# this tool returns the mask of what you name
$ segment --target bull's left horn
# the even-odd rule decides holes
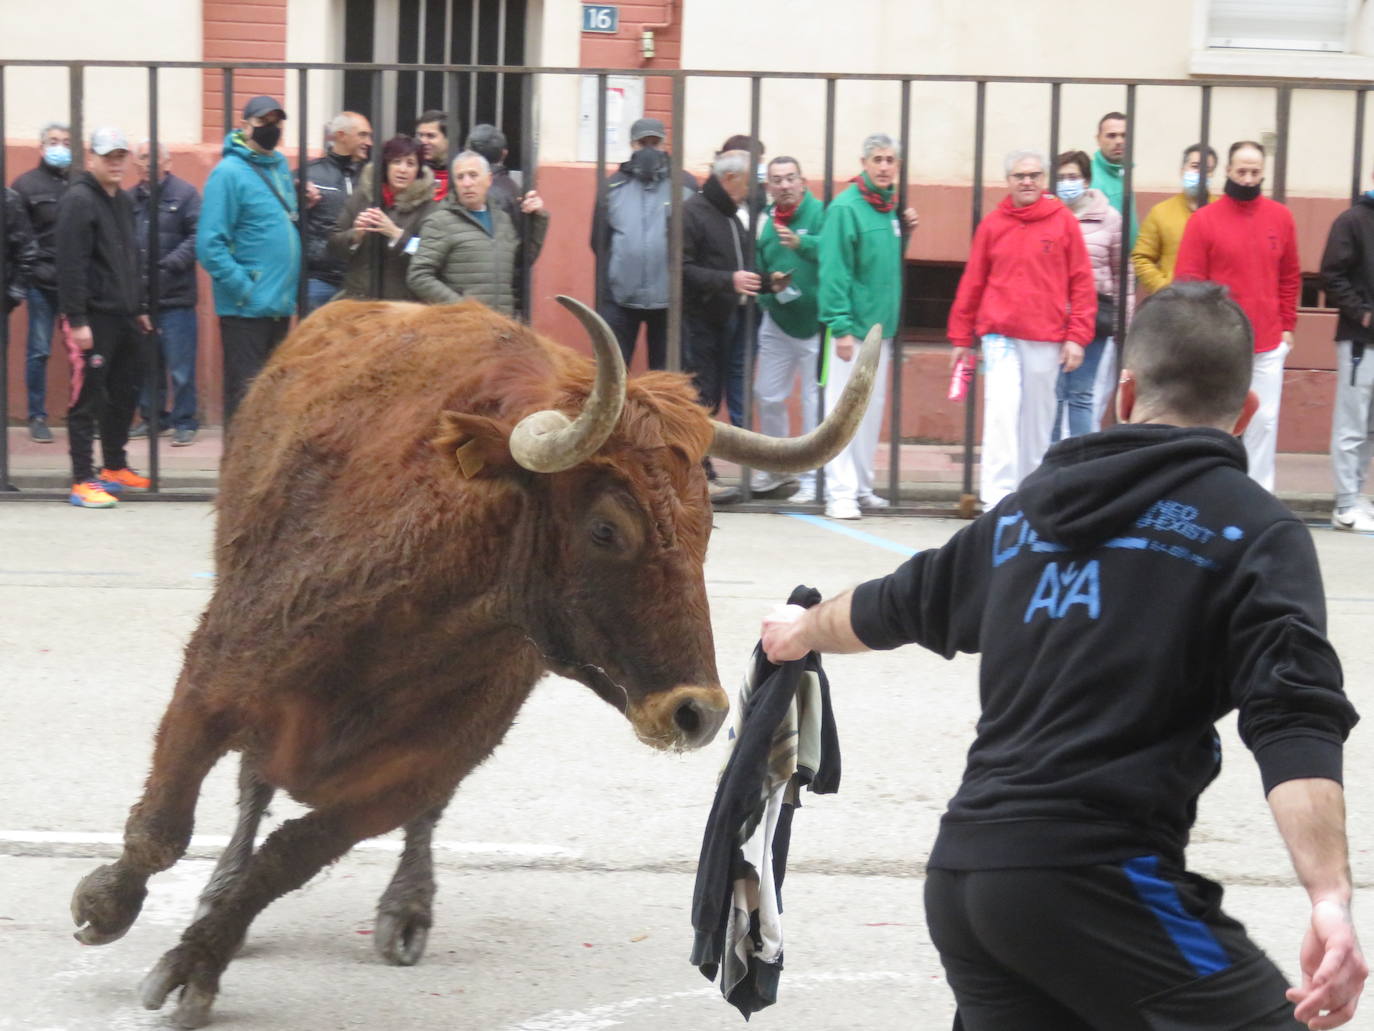
[[[868,332],[847,383],[836,406],[814,430],[798,438],[778,438],[716,422],[710,455],[753,468],[774,473],[798,473],[813,470],[828,462],[850,442],[866,410],[875,381],[882,345],[881,326],[874,325]]]
[[[578,319],[589,335],[595,352],[597,372],[594,386],[580,414],[573,421],[560,411],[549,409],[531,413],[516,425],[510,437],[510,452],[518,464],[534,472],[551,473],[572,468],[594,454],[610,435],[618,421],[624,404],[626,388],[626,371],[618,344],[610,328],[596,312],[571,297],[560,295],[555,298]]]

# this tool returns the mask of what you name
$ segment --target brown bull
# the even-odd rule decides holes
[[[71,902],[79,941],[99,945],[121,938],[139,914],[149,876],[174,864],[188,845],[201,781],[226,750],[241,752],[241,822],[204,895],[195,920],[142,983],[142,1002],[155,1010],[175,988],[183,988],[173,1021],[187,1028],[207,1023],[220,976],[258,912],[369,837],[406,827],[406,853],[378,908],[378,948],[393,962],[412,963],[424,949],[433,890],[429,832],[460,780],[496,748],[538,679],[549,670],[580,681],[626,715],[640,739],[659,748],[696,748],[713,738],[729,708],[716,671],[703,569],[712,518],[701,461],[708,452],[779,472],[815,467],[844,445],[862,414],[877,357],[878,335],[871,333],[850,393],[823,426],[800,440],[777,441],[713,423],[682,375],[651,372],[628,383],[612,333],[588,308],[565,300],[593,337],[595,363],[473,303],[440,308],[338,301],[307,320],[270,361],[237,414],[222,473],[216,540],[217,588],[189,644],[174,694],[157,733],[151,773],[127,823],[122,856],[83,878]],[[275,787],[313,808],[252,847],[257,821]]]

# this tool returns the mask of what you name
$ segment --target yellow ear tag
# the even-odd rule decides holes
[[[474,438],[457,448],[455,453],[462,475],[467,478],[473,478],[480,474],[485,465],[485,460],[482,455],[478,440]]]

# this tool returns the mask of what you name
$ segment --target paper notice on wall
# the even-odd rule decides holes
[[[610,75],[606,80],[606,98],[604,136],[607,162],[618,163],[627,159],[630,152],[629,132],[633,122],[643,116],[644,104],[644,80],[638,77]],[[582,76],[581,83],[578,145],[578,161],[595,162],[597,148],[596,125],[598,116],[597,103],[597,76]]]

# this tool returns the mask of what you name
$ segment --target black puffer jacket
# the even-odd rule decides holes
[[[60,204],[56,236],[56,260],[59,310],[75,329],[87,325],[89,312],[130,316],[146,312],[135,237],[132,204],[124,190],[109,196],[90,172],[85,172],[71,185]]]
[[[12,189],[4,189],[5,215],[5,235],[4,268],[6,282],[4,312],[8,313],[25,299],[37,253],[35,240],[21,196]]]
[[[737,206],[713,174],[703,185],[701,192],[688,198],[683,207],[684,252],[683,269],[683,297],[686,314],[714,325],[725,324],[739,303],[739,296],[734,289],[733,274],[739,270],[753,270],[753,243],[736,214]]]
[[[320,189],[320,200],[305,212],[307,270],[309,277],[338,286],[343,284],[347,265],[329,251],[329,239],[339,227],[341,214],[357,183],[363,164],[330,152],[308,163],[306,167],[306,178]]]
[[[1364,317],[1374,312],[1374,199],[1362,197],[1360,201],[1337,217],[1330,230],[1321,265],[1321,270],[1329,302],[1340,310],[1335,339],[1368,344],[1374,342],[1374,329],[1363,325]]]
[[[198,298],[196,268],[196,234],[201,205],[200,193],[188,182],[170,173],[164,176],[160,185],[158,203],[158,224],[159,308],[194,307]],[[135,215],[136,239],[140,255],[140,268],[146,295],[148,282],[147,249],[149,228],[148,217],[149,188],[145,182],[128,191]]]
[[[67,170],[58,170],[40,162],[39,166],[18,177],[12,185],[23,201],[36,240],[37,256],[33,272],[33,285],[49,290],[55,290],[58,284],[55,265],[56,245],[55,238],[59,202],[69,186]]]

